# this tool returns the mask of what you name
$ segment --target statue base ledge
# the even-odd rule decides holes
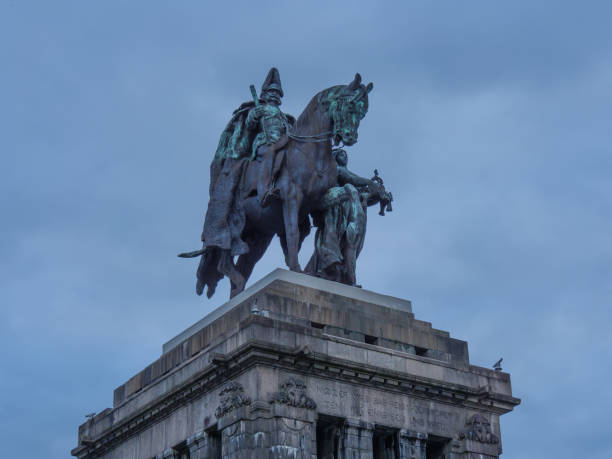
[[[293,284],[323,291],[358,301],[376,304],[406,312],[412,312],[412,307],[410,301],[382,294],[305,274],[277,268],[245,290],[217,308],[199,321],[164,344],[161,353],[165,353],[190,336],[194,334],[260,291],[276,280],[289,282]]]

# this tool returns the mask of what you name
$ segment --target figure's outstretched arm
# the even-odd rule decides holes
[[[338,165],[338,180],[341,186],[348,183],[360,188],[360,195],[363,203],[367,206],[372,206],[378,203],[381,205],[380,215],[384,215],[384,210],[392,211],[391,204],[393,198],[391,193],[386,191],[382,181],[380,183],[375,180],[367,179],[357,175],[350,171],[344,166]],[[377,171],[375,171],[376,175],[377,177]]]
[[[368,187],[369,190],[374,193],[378,192],[380,187],[377,183],[369,179],[360,176],[350,171],[346,167],[340,166],[336,169],[338,169],[338,176],[340,184],[343,185],[347,183],[351,184],[357,187]]]

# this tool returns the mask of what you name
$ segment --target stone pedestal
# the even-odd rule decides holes
[[[79,444],[71,453],[78,458],[148,459],[157,458],[197,459],[280,458],[310,459],[357,458],[378,459],[495,458],[501,454],[500,416],[521,402],[512,396],[509,374],[470,365],[467,344],[415,318],[409,301],[278,269],[164,345],[161,357],[115,390],[113,405],[79,427]]]

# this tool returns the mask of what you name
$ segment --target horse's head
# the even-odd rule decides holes
[[[361,84],[361,76],[357,73],[353,81],[349,84],[345,86],[340,86],[338,91],[333,95],[330,101],[329,110],[330,115],[333,121],[333,140],[335,145],[339,145],[340,141],[349,146],[357,142],[359,124],[366,114],[368,109],[368,93],[373,89],[373,82],[367,85]]]

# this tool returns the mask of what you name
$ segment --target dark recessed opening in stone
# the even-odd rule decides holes
[[[317,459],[326,459],[339,458],[340,450],[340,440],[342,433],[344,419],[323,415],[319,415],[316,425],[317,453]]]
[[[378,338],[374,336],[370,335],[365,335],[365,343],[370,344],[377,345],[378,343]]]
[[[382,459],[399,458],[399,450],[397,430],[382,428],[377,426],[373,434],[373,459]]]
[[[312,321],[314,322],[311,322],[311,327],[319,329],[323,329],[325,326],[324,324],[316,322]]]
[[[433,435],[429,435],[426,444],[426,459],[448,459],[448,450],[447,446],[450,441],[450,439]]]
[[[415,346],[415,351],[416,355],[421,356],[426,356],[428,350],[425,348]]]
[[[189,449],[188,448],[185,441],[183,441],[183,442],[179,444],[174,446],[172,449],[173,449],[175,453],[174,457],[178,459],[190,459]]]
[[[208,434],[206,452],[202,457],[213,459],[222,459],[222,442],[221,431],[217,429],[217,424],[205,432]]]

